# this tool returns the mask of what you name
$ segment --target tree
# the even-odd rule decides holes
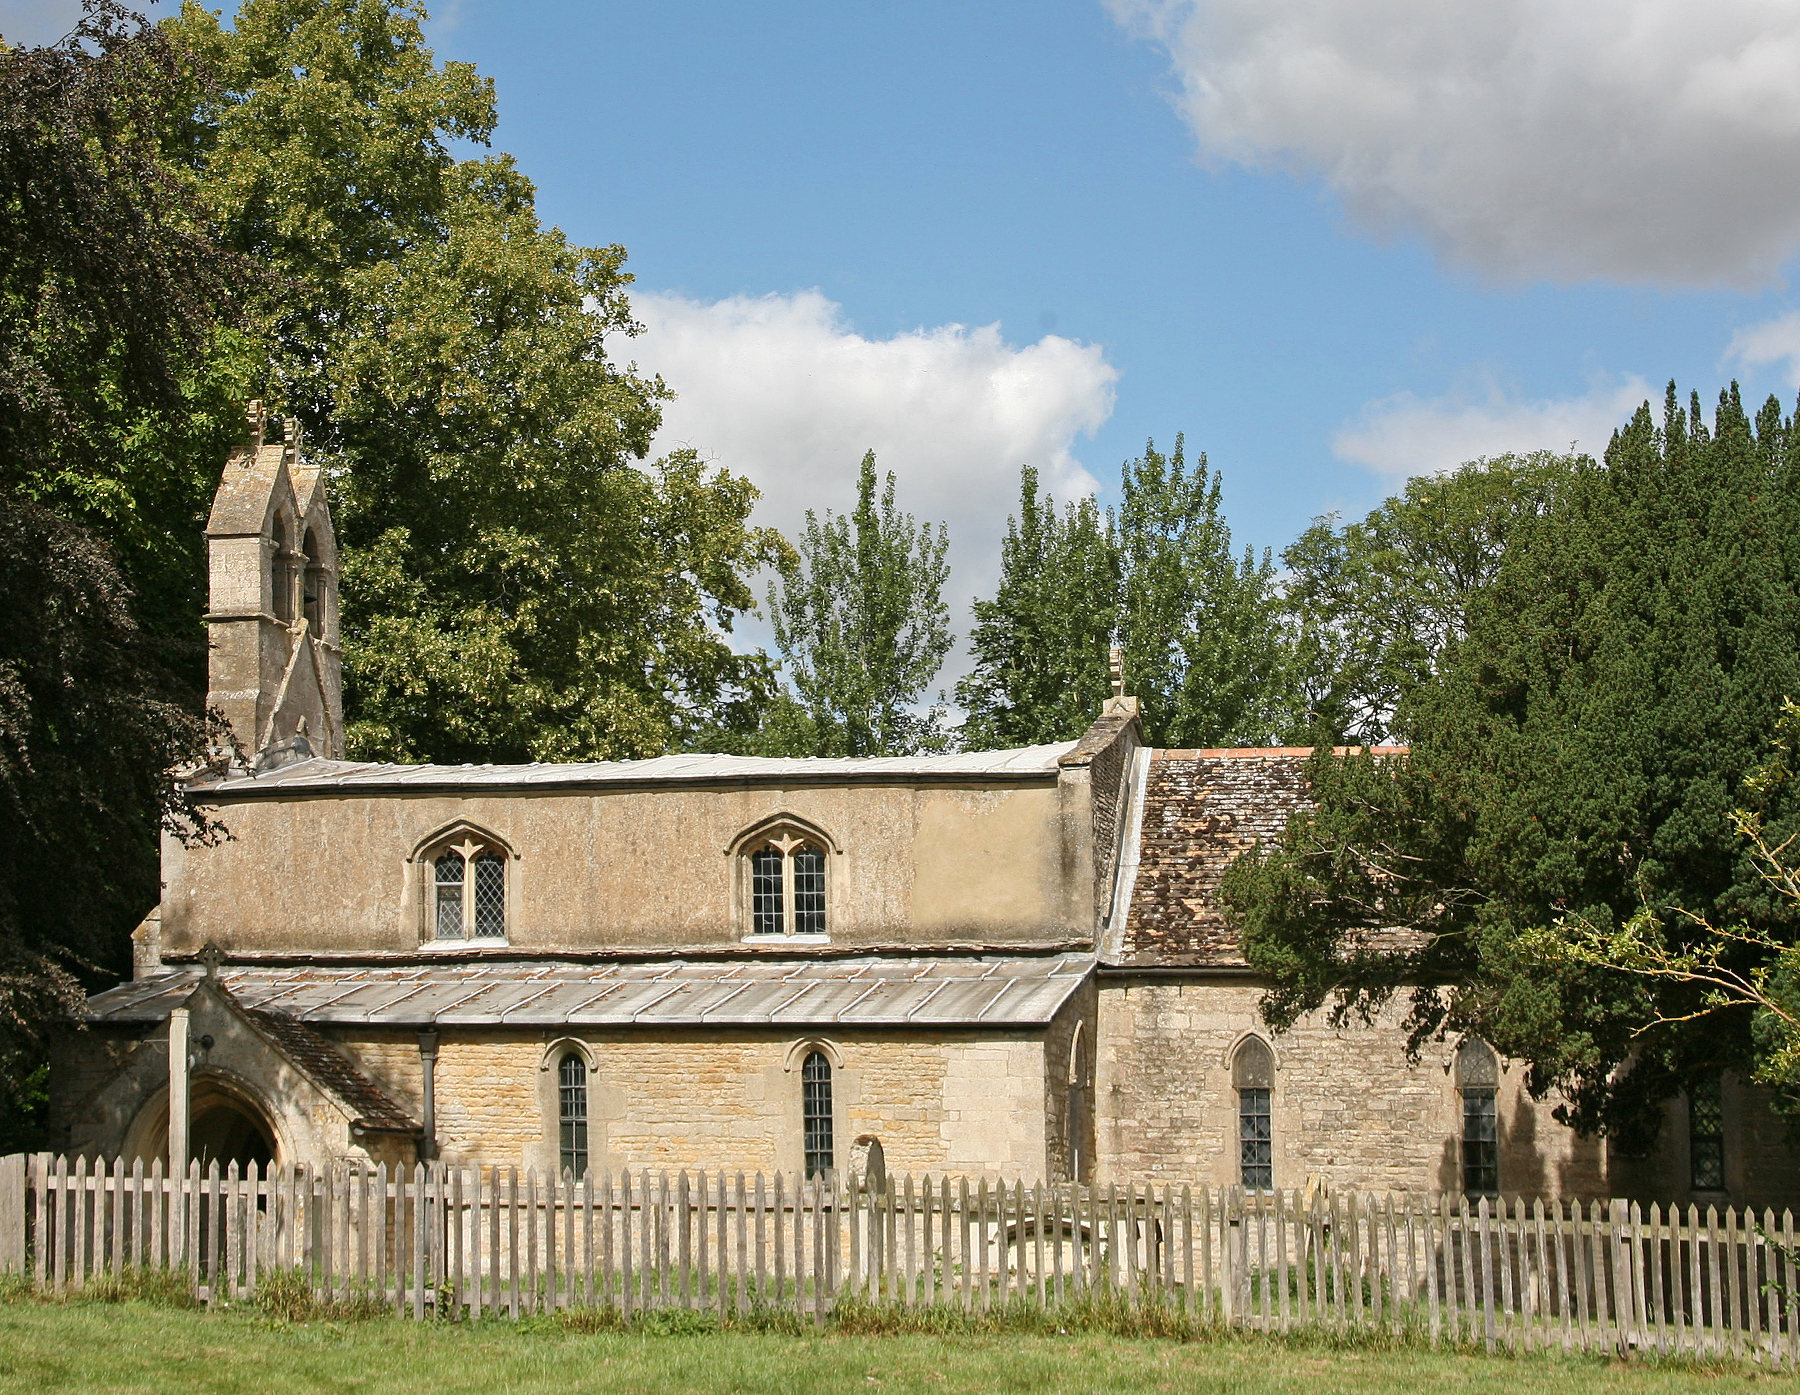
[[[157,830],[192,839],[212,832],[169,773],[204,756],[209,735],[188,677],[201,646],[145,628],[122,558],[151,573],[191,556],[199,521],[185,505],[179,471],[147,467],[130,443],[188,412],[195,363],[231,302],[244,268],[214,243],[181,172],[166,161],[157,134],[187,106],[191,77],[174,45],[108,0],[92,0],[71,37],[53,47],[0,50],[0,552],[0,902],[0,1111],[19,1108],[47,1026],[80,1002],[80,977],[123,966],[124,933],[157,899]],[[16,1116],[0,1126],[17,1140]]]
[[[1401,699],[1395,725],[1412,750],[1406,758],[1312,761],[1318,811],[1295,819],[1279,843],[1231,870],[1224,894],[1242,924],[1247,957],[1275,981],[1264,1011],[1277,1025],[1317,1006],[1354,1014],[1406,993],[1415,1043],[1448,1029],[1471,1030],[1526,1064],[1534,1092],[1562,1091],[1569,1121],[1641,1144],[1656,1121],[1658,1103],[1703,1075],[1752,1062],[1754,1014],[1744,1005],[1693,1015],[1706,993],[1698,984],[1633,977],[1572,958],[1550,966],[1532,948],[1537,931],[1567,920],[1609,935],[1647,904],[1658,907],[1677,955],[1700,923],[1747,922],[1789,937],[1795,915],[1730,828],[1777,727],[1782,696],[1800,691],[1800,487],[1791,462],[1794,425],[1771,399],[1752,424],[1732,387],[1707,430],[1697,399],[1683,412],[1671,386],[1660,430],[1647,405],[1613,439],[1603,464],[1576,463],[1539,512],[1519,516],[1494,579],[1471,598],[1465,637],[1442,650],[1436,675]],[[1771,846],[1780,847],[1800,824],[1791,790],[1772,790],[1760,816]],[[1395,925],[1413,932],[1410,948],[1380,949]]]
[[[1475,461],[1447,474],[1416,478],[1361,521],[1338,527],[1332,518],[1320,518],[1282,554],[1289,573],[1283,596],[1297,627],[1296,664],[1308,716],[1335,739],[1374,745],[1389,740],[1402,700],[1434,674],[1439,653],[1466,634],[1466,611],[1474,594],[1495,579],[1508,540],[1521,519],[1541,513],[1578,461],[1573,457],[1542,453]]]
[[[1147,737],[1154,745],[1184,747],[1266,743],[1297,723],[1289,650],[1271,556],[1257,560],[1247,547],[1239,559],[1220,509],[1220,479],[1201,454],[1191,474],[1184,459],[1184,438],[1178,435],[1173,453],[1164,457],[1150,441],[1142,458],[1125,464],[1116,529],[1121,585],[1117,625],[1129,690],[1140,697]]]
[[[953,643],[941,594],[947,571],[944,526],[920,525],[896,507],[894,473],[889,472],[877,506],[875,454],[871,449],[861,462],[856,509],[847,517],[827,511],[822,522],[810,509],[795,553],[778,563],[778,585],[769,589],[769,608],[776,640],[819,745],[806,754],[848,756],[908,754],[941,743],[936,714],[921,716],[913,711]]]
[[[667,389],[614,360],[614,346],[633,335],[622,247],[579,247],[537,221],[534,188],[506,156],[456,161],[448,141],[486,142],[495,122],[493,85],[464,63],[436,63],[421,34],[422,7],[405,0],[246,0],[231,30],[192,4],[171,27],[221,78],[183,135],[204,193],[233,246],[273,272],[274,288],[253,301],[253,336],[221,351],[243,381],[308,423],[310,449],[331,474],[342,561],[347,741],[362,758],[507,761],[644,756],[753,726],[773,683],[765,656],[734,653],[725,634],[754,601],[747,577],[779,549],[774,536],[747,525],[755,494],[747,482],[683,454],[641,469]]]
[[[972,672],[957,684],[956,697],[969,714],[960,738],[967,749],[1002,748],[1073,739],[1093,721],[1109,691],[1108,652],[1115,628],[1119,589],[1119,555],[1112,524],[1090,497],[1064,506],[1061,514],[1048,494],[1039,497],[1037,471],[1029,465],[1022,468],[1020,514],[1009,522],[1001,553],[1001,575],[994,599],[974,602],[975,624],[971,634]]]

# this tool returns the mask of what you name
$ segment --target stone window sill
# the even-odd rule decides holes
[[[750,934],[742,937],[742,943],[749,945],[787,946],[792,945],[825,945],[831,943],[829,934]]]
[[[421,950],[428,952],[449,952],[474,948],[507,948],[509,944],[507,937],[485,937],[465,939],[429,939],[421,942]]]

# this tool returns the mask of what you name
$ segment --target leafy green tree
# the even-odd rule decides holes
[[[1028,465],[1022,468],[1020,511],[1002,542],[1000,581],[994,598],[974,602],[975,624],[971,634],[972,672],[957,684],[956,698],[969,714],[960,738],[967,749],[1003,748],[1072,739],[1093,721],[1109,691],[1108,653],[1115,627],[1119,590],[1119,555],[1111,523],[1090,497],[1064,506],[1060,514],[1049,494],[1039,495],[1037,470]]]
[[[153,564],[192,554],[186,542],[168,548],[157,531],[196,520],[173,473],[142,469],[128,449],[133,434],[184,414],[195,361],[231,302],[241,267],[212,241],[189,188],[164,158],[157,134],[187,107],[190,80],[177,49],[114,4],[92,0],[70,39],[50,47],[0,50],[0,614],[0,998],[0,1133],[23,1140],[19,1110],[42,1096],[36,1069],[44,1029],[80,999],[80,977],[123,967],[124,933],[156,900],[158,828],[191,838],[209,834],[169,772],[204,757],[208,734],[188,674],[201,648],[145,629],[122,560]]]
[[[778,584],[769,590],[769,610],[776,638],[817,746],[800,754],[851,756],[908,754],[943,744],[939,714],[913,712],[953,642],[941,593],[947,570],[944,526],[918,525],[895,505],[895,476],[889,472],[877,503],[876,459],[871,449],[861,461],[856,509],[847,517],[827,511],[822,521],[810,509],[796,551],[778,563]]]
[[[371,759],[509,760],[648,756],[715,732],[750,729],[772,686],[766,657],[734,653],[725,634],[754,601],[747,576],[779,549],[775,538],[747,524],[755,494],[747,482],[683,454],[641,469],[667,390],[615,361],[616,346],[633,334],[622,248],[577,246],[537,221],[534,187],[505,155],[457,161],[450,141],[486,142],[495,124],[494,87],[466,64],[437,63],[421,37],[422,7],[407,0],[245,0],[231,29],[192,3],[169,28],[219,80],[180,135],[210,207],[233,247],[271,271],[271,288],[252,302],[252,332],[218,352],[242,381],[308,423],[310,450],[330,471],[342,555],[347,734],[354,753]]]
[[[1497,575],[1469,601],[1465,637],[1443,648],[1435,677],[1402,697],[1394,726],[1412,750],[1406,759],[1313,760],[1318,811],[1295,819],[1279,843],[1231,870],[1224,893],[1242,924],[1247,957],[1275,981],[1264,1011],[1278,1025],[1321,1005],[1354,1015],[1406,994],[1416,1041],[1446,1029],[1471,1029],[1528,1065],[1531,1089],[1562,1091],[1573,1123],[1614,1133],[1627,1148],[1644,1142],[1660,1101],[1704,1074],[1754,1061],[1753,1010],[1743,1004],[1712,1010],[1702,985],[1619,974],[1576,957],[1550,964],[1533,947],[1542,929],[1568,920],[1608,936],[1648,905],[1656,908],[1675,955],[1702,923],[1746,922],[1790,942],[1796,918],[1731,826],[1775,733],[1784,695],[1800,692],[1800,478],[1792,468],[1794,424],[1772,399],[1751,422],[1734,387],[1723,395],[1709,431],[1696,400],[1682,411],[1671,387],[1660,427],[1646,404],[1613,439],[1603,464],[1576,463],[1540,512],[1516,518]],[[1799,825],[1791,789],[1771,790],[1759,816],[1770,846],[1782,846]],[[1411,943],[1392,949],[1391,926],[1409,930]]]
[[[1434,674],[1439,653],[1466,634],[1466,610],[1474,594],[1495,579],[1508,540],[1520,519],[1541,513],[1578,462],[1572,457],[1542,453],[1475,461],[1447,474],[1415,478],[1361,521],[1339,527],[1333,518],[1320,518],[1282,554],[1289,573],[1283,593],[1296,625],[1296,664],[1308,716],[1337,739],[1372,745],[1388,741],[1401,700]]]
[[[1271,556],[1257,559],[1248,547],[1237,557],[1220,506],[1220,478],[1202,454],[1190,473],[1184,458],[1184,438],[1178,435],[1173,453],[1165,457],[1149,441],[1144,456],[1125,465],[1116,527],[1121,583],[1117,625],[1128,689],[1141,699],[1147,738],[1157,746],[1187,747],[1266,743],[1297,724],[1290,649]]]

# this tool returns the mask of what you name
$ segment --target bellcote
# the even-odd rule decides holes
[[[320,470],[302,459],[300,425],[291,418],[274,427],[260,400],[249,404],[247,438],[226,462],[207,525],[209,576],[209,706],[223,713],[243,754],[258,768],[268,768],[310,755],[339,759],[343,753],[336,540]]]

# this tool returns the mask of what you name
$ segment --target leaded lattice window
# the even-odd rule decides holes
[[[560,1163],[562,1170],[580,1180],[588,1169],[588,1134],[587,1067],[578,1052],[570,1051],[563,1058],[559,1067],[559,1097]]]
[[[445,847],[427,861],[431,871],[427,920],[428,937],[439,942],[467,941],[475,938],[502,939],[506,936],[506,899],[507,855],[473,835],[466,835],[457,843]]]
[[[1470,1196],[1491,1195],[1499,1193],[1499,1163],[1497,1093],[1499,1065],[1497,1056],[1489,1045],[1473,1037],[1465,1039],[1458,1047],[1456,1062],[1457,1081],[1462,1107],[1461,1152],[1463,1191]]]
[[[1696,1085],[1689,1091],[1689,1144],[1691,1189],[1698,1191],[1724,1190],[1725,1185],[1722,1084],[1719,1077],[1715,1076]]]
[[[1233,1059],[1233,1081],[1238,1097],[1238,1133],[1240,1182],[1247,1190],[1268,1191],[1273,1189],[1272,1097],[1274,1065],[1273,1053],[1267,1043],[1256,1037],[1248,1037],[1241,1043]]]
[[[499,938],[505,935],[505,859],[499,854],[488,852],[477,855],[474,861],[475,880],[474,889],[474,935],[481,938]]]
[[[822,936],[827,933],[826,854],[816,844],[795,833],[783,832],[754,847],[748,854],[750,933],[755,936],[796,935]]]
[[[462,852],[452,849],[440,855],[434,863],[434,937],[440,940],[457,940],[463,938],[463,914],[465,859]]]
[[[808,1179],[829,1173],[835,1167],[832,1111],[832,1088],[830,1063],[822,1052],[816,1050],[807,1054],[802,1071],[803,1111],[803,1135],[805,1174]]]

